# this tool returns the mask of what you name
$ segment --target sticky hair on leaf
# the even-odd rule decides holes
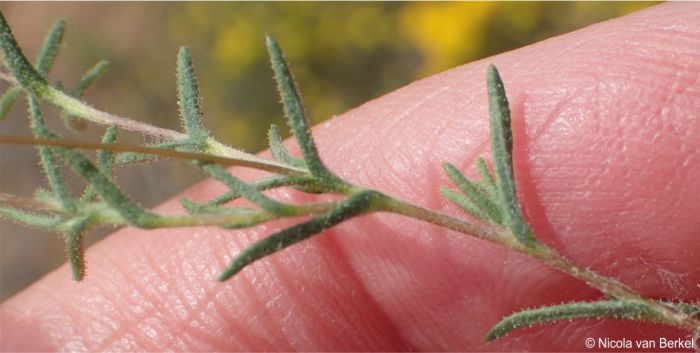
[[[77,98],[82,97],[85,92],[90,85],[105,72],[110,62],[106,60],[101,60],[83,74],[72,91],[71,95]]]
[[[659,314],[643,304],[612,299],[593,302],[577,302],[525,310],[517,312],[503,319],[486,334],[486,341],[497,339],[518,328],[527,327],[534,325],[563,320],[586,319],[601,319],[606,318],[632,320],[642,320],[654,322],[663,321]],[[699,309],[691,305],[674,303],[660,303],[663,305],[676,306],[679,311],[689,314]]]
[[[321,176],[326,177],[331,175],[331,174],[320,159],[315,143],[311,135],[311,130],[300,96],[286,62],[283,54],[279,46],[271,37],[267,36],[266,43],[271,62],[272,67],[283,107],[284,112],[290,127],[298,143],[304,158],[303,158],[311,174],[315,176]]]
[[[43,76],[47,75],[52,67],[61,44],[65,30],[65,20],[58,20],[49,31],[40,52],[37,57],[36,64],[36,69],[39,74]]]
[[[101,60],[83,74],[70,94],[73,97],[78,98],[82,98],[82,97],[89,86],[106,71],[109,62],[105,60]],[[65,124],[69,129],[81,131],[85,129],[86,127],[85,121],[81,119],[77,119],[75,115],[69,113],[64,110],[61,115],[61,117]]]
[[[498,71],[494,65],[489,65],[487,72],[487,85],[491,134],[491,150],[496,178],[495,183],[499,192],[501,203],[504,207],[505,220],[507,225],[513,232],[514,237],[523,245],[530,246],[537,242],[530,228],[522,215],[519,202],[516,195],[514,177],[512,165],[512,137],[510,111],[503,83]]]
[[[306,169],[305,163],[301,160],[292,156],[287,150],[283,144],[280,136],[278,127],[274,124],[272,124],[268,132],[268,137],[270,148],[271,153],[275,159],[280,162],[300,168]]]
[[[203,115],[201,107],[198,84],[188,47],[181,47],[178,53],[177,60],[178,103],[185,133],[188,135],[189,139],[196,141],[202,141],[208,137],[208,133],[205,129],[202,120]]]

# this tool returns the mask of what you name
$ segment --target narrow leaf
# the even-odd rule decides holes
[[[21,209],[28,211],[40,212],[59,211],[63,210],[59,207],[55,207],[54,203],[45,199],[37,198],[36,195],[40,192],[47,192],[39,188],[34,193],[35,197],[31,198],[12,194],[0,193],[0,206],[5,207],[9,207]],[[53,196],[47,198],[53,201]]]
[[[115,185],[96,167],[84,156],[80,152],[64,147],[54,147],[52,150],[58,154],[74,171],[89,182],[95,189],[106,203],[113,208],[123,217],[132,224],[140,227],[147,228],[155,224],[151,222],[159,217],[158,216],[145,210],[135,202],[129,198]],[[30,103],[31,115],[40,117],[39,109],[35,99],[31,96]],[[51,138],[55,135],[44,128],[39,130],[41,138]]]
[[[488,169],[486,162],[483,157],[479,156],[477,160],[477,169],[479,173],[480,177],[480,184],[492,199],[498,199],[498,196],[496,187],[495,182],[491,173]]]
[[[441,195],[458,206],[468,214],[477,219],[484,222],[490,222],[491,220],[489,216],[483,212],[477,207],[465,196],[447,188],[441,187],[440,190]]]
[[[97,166],[108,178],[112,178],[114,167],[114,151],[101,149],[97,151]],[[117,129],[114,125],[107,128],[102,138],[102,144],[110,144],[115,142],[116,138]],[[89,184],[82,197],[83,200],[91,200],[96,194],[96,190]]]
[[[216,197],[207,203],[199,204],[187,199],[181,199],[182,206],[190,213],[196,213],[203,209],[213,207],[219,206],[239,198],[242,196],[239,192],[234,191],[230,191]],[[278,187],[291,185],[298,183],[298,179],[284,176],[274,176],[254,182],[250,186],[259,191],[273,189]]]
[[[276,125],[272,124],[270,128],[268,133],[268,137],[270,148],[271,153],[276,160],[283,163],[299,168],[307,168],[303,161],[296,158],[291,155],[287,150],[283,144],[280,136],[279,131]]]
[[[132,152],[124,152],[118,154],[115,160],[117,164],[128,164],[144,162],[151,162],[161,160],[168,157],[162,155]],[[182,147],[188,146],[193,142],[187,138],[183,140],[170,141],[149,145],[146,147],[152,149],[175,150]]]
[[[490,117],[491,147],[497,186],[505,212],[506,223],[513,233],[515,237],[521,244],[530,245],[536,242],[533,233],[523,218],[515,190],[512,155],[512,137],[510,111],[503,83],[495,66],[489,65],[487,76],[487,86]]]
[[[246,199],[254,203],[270,213],[278,215],[286,215],[291,213],[294,206],[278,202],[270,198],[263,194],[254,187],[244,182],[230,174],[226,169],[218,165],[199,163],[199,167],[208,175],[225,184],[234,192],[239,194]]]
[[[70,94],[76,98],[81,98],[86,90],[106,69],[109,62],[104,60],[102,60],[85,72],[80,79]],[[71,129],[80,131],[85,129],[86,125],[84,120],[77,119],[75,115],[69,113],[64,110],[61,115],[61,117],[67,127]]]
[[[13,86],[6,91],[0,98],[0,121],[4,120],[4,119],[8,114],[10,110],[16,101],[20,96],[22,92],[22,88],[19,86]]]
[[[47,90],[48,85],[46,81],[32,66],[24,55],[19,47],[5,18],[0,10],[0,50],[7,66],[22,87],[34,94],[40,97]]]
[[[267,48],[270,57],[275,79],[277,83],[285,115],[288,119],[288,123],[298,143],[307,166],[311,174],[315,176],[327,176],[331,175],[321,160],[311,134],[311,130],[301,99],[301,97],[296,87],[283,54],[279,46],[269,35],[266,39]]]
[[[40,215],[23,211],[15,208],[0,206],[0,215],[6,219],[19,224],[51,231],[55,231],[57,226],[61,221],[60,217]]]
[[[106,176],[86,158],[80,153],[71,149],[60,147],[55,149],[64,161],[78,174],[89,181],[105,202],[114,209],[131,224],[143,228],[150,228],[157,225],[155,221],[159,216],[145,210],[134,201],[127,196]]]
[[[75,212],[76,208],[74,200],[72,195],[65,183],[57,166],[53,155],[52,148],[45,146],[37,146],[40,158],[40,163],[48,180],[50,187],[64,208],[70,212]],[[33,132],[37,137],[50,138],[56,137],[56,135],[49,131],[44,125],[42,116],[35,98],[28,97],[30,117],[31,121],[30,125]]]
[[[114,155],[113,151],[101,149],[97,151],[97,163],[99,168],[106,176],[110,176],[113,174],[114,166]],[[116,126],[112,125],[107,128],[102,138],[101,142],[104,144],[110,144],[116,141],[117,130]]]
[[[109,62],[105,60],[101,60],[83,74],[71,93],[72,96],[78,98],[82,97],[87,88],[105,71],[109,63]]]
[[[39,74],[46,77],[55,60],[57,54],[65,31],[65,20],[57,20],[48,33],[36,60],[36,69]]]
[[[67,255],[71,267],[72,277],[74,281],[82,281],[85,275],[86,268],[85,261],[84,233],[89,223],[89,217],[82,217],[71,222],[64,237]]]
[[[194,71],[192,60],[189,51],[187,47],[181,47],[177,57],[178,103],[185,133],[195,141],[200,142],[208,136],[202,122],[202,115],[201,105],[197,80]]]
[[[497,224],[502,224],[503,220],[503,216],[499,208],[488,196],[485,190],[470,181],[459,172],[456,167],[448,163],[444,163],[444,169],[450,178],[476,207],[481,211],[481,213],[486,215],[491,222]]]
[[[618,300],[607,300],[595,302],[580,302],[543,307],[535,309],[525,310],[515,313],[503,319],[488,332],[486,336],[487,341],[493,340],[502,336],[517,328],[528,327],[537,324],[541,324],[561,320],[584,319],[601,319],[606,318],[636,320],[643,320],[657,322],[662,318],[658,315],[647,306],[642,304]]]
[[[229,265],[221,274],[219,278],[220,281],[225,281],[240,271],[248,265],[264,257],[274,253],[308,238],[340,223],[344,221],[369,211],[371,208],[373,200],[373,192],[369,191],[363,191],[349,197],[341,202],[332,210],[303,223],[301,223],[276,233],[246,248],[233,259]]]

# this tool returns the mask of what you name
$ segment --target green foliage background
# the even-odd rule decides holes
[[[189,45],[200,82],[207,126],[220,141],[257,152],[266,146],[265,133],[271,122],[284,126],[264,45],[265,32],[276,38],[286,52],[312,120],[317,123],[420,78],[481,58],[516,48],[649,6],[652,2],[414,2],[308,3],[304,2],[246,3],[183,3],[93,3],[89,4],[5,3],[0,5],[26,54],[34,58],[46,31],[57,18],[66,18],[68,26],[64,47],[51,77],[72,86],[83,70],[103,58],[112,61],[108,71],[85,96],[87,100],[102,109],[169,128],[178,128],[175,93],[175,56],[180,45]],[[5,299],[64,261],[62,240],[50,235],[40,234],[0,222],[0,301]],[[138,170],[131,168],[118,175],[118,180],[144,204],[153,205],[199,178],[193,169],[165,165]],[[34,162],[33,149],[1,146],[0,186],[2,191],[28,195],[44,180]],[[0,126],[3,134],[27,134],[24,106],[16,106],[9,120]],[[93,128],[77,139],[95,135],[99,132]],[[139,136],[127,136],[126,141],[138,141]]]

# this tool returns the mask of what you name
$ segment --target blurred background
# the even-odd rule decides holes
[[[179,129],[175,91],[175,57],[180,45],[189,45],[200,84],[206,125],[220,141],[254,153],[266,147],[266,132],[271,123],[284,124],[264,46],[265,32],[277,39],[286,54],[313,123],[317,123],[416,80],[474,60],[519,47],[650,6],[654,2],[447,2],[390,2],[330,3],[326,2],[166,3],[4,3],[0,6],[25,54],[32,59],[36,56],[46,32],[57,19],[66,18],[67,30],[62,48],[49,79],[71,88],[84,71],[103,58],[111,61],[108,70],[87,92],[84,99],[102,110],[172,129]],[[28,229],[0,220],[0,301],[4,300],[48,272],[65,262],[63,242],[58,236]],[[203,177],[184,163],[166,163],[124,168],[116,173],[119,184],[145,206],[154,206]],[[30,196],[36,188],[45,184],[33,148],[2,145],[0,149],[0,192]],[[26,104],[20,100],[0,127],[1,134],[30,135],[26,122]],[[93,139],[103,132],[102,128],[91,126],[80,134],[62,131],[57,113],[45,112],[51,125],[72,138]],[[104,230],[91,233],[87,239],[89,245],[109,233]],[[140,143],[140,136],[121,134],[121,142]],[[78,189],[80,181],[74,178],[69,181]],[[9,86],[0,81],[0,93]]]

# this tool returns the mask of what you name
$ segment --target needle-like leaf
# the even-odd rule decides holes
[[[78,281],[82,281],[85,275],[86,268],[85,259],[84,237],[84,233],[89,223],[89,217],[83,216],[71,221],[64,236],[65,240],[66,250],[71,268],[72,276],[73,280]]]
[[[184,130],[190,139],[202,144],[209,134],[205,129],[202,120],[203,113],[202,112],[198,84],[194,70],[192,61],[188,47],[181,47],[177,57],[177,66],[178,102]]]
[[[40,215],[9,207],[0,206],[0,216],[19,224],[22,224],[30,227],[43,229],[49,231],[56,231],[56,227],[61,221],[61,217]]]
[[[218,196],[210,201],[202,204],[196,203],[188,199],[181,199],[182,206],[190,213],[196,213],[203,209],[213,207],[220,206],[226,203],[242,197],[241,192],[230,191]],[[273,176],[255,182],[249,185],[254,189],[260,191],[267,190],[283,186],[288,186],[300,182],[300,179],[284,176]]]
[[[503,221],[503,216],[501,211],[497,204],[489,197],[488,193],[477,184],[471,182],[458,171],[458,169],[451,164],[445,162],[444,167],[447,174],[459,189],[466,195],[468,199],[480,212],[482,214],[486,215],[489,222],[502,225]]]
[[[83,74],[70,94],[76,98],[81,98],[86,90],[106,69],[109,63],[108,61],[102,60],[89,69]],[[86,126],[85,121],[83,120],[76,119],[76,116],[63,111],[61,117],[67,127],[76,130],[83,130]]]
[[[101,76],[106,69],[109,64],[109,62],[105,60],[101,60],[85,72],[81,77],[74,88],[71,92],[71,96],[78,98],[82,97],[86,90],[95,80]]]
[[[47,178],[51,188],[63,207],[70,212],[76,212],[75,201],[71,193],[66,185],[56,164],[53,153],[52,148],[45,146],[37,146],[40,158],[40,162]],[[42,116],[35,98],[28,96],[30,118],[31,120],[30,126],[36,137],[53,138],[57,136],[46,128],[44,125]]]
[[[489,107],[491,139],[491,150],[496,177],[495,181],[505,213],[506,224],[518,241],[527,246],[534,244],[536,240],[530,228],[523,218],[516,192],[513,170],[512,151],[513,147],[510,111],[503,83],[495,66],[489,65],[487,75],[487,86]]]
[[[5,62],[10,70],[21,86],[36,95],[40,96],[46,88],[47,84],[46,80],[36,71],[22,53],[2,12],[0,12],[0,49]]]
[[[493,177],[486,164],[486,162],[483,157],[479,156],[477,160],[477,169],[481,179],[480,184],[486,191],[490,198],[495,200],[498,199],[496,186]]]
[[[266,39],[267,48],[270,57],[275,79],[277,83],[285,115],[302,152],[305,163],[312,175],[326,177],[332,175],[325,166],[320,158],[314,141],[311,135],[311,130],[300,96],[286,62],[283,54],[279,46],[269,35]]]
[[[271,235],[264,239],[253,244],[245,249],[233,259],[227,268],[223,271],[219,277],[219,281],[225,281],[240,271],[248,265],[262,258],[308,238],[344,221],[366,212],[370,211],[374,194],[372,191],[363,191],[349,197],[338,204],[335,208],[328,212],[303,223],[301,223]]]
[[[114,166],[114,153],[109,150],[101,150],[103,149],[97,151],[97,164],[99,168],[105,175],[110,176],[113,174]],[[110,144],[116,141],[117,130],[116,126],[111,126],[106,129],[101,141],[104,144]]]
[[[199,163],[199,167],[208,175],[225,184],[234,192],[239,194],[243,197],[259,206],[269,212],[278,215],[286,215],[293,212],[293,206],[276,201],[263,194],[255,188],[230,174],[226,169],[220,166],[206,163]]]
[[[486,340],[494,340],[518,328],[562,320],[585,319],[601,319],[606,318],[649,321],[654,322],[663,322],[663,318],[646,305],[640,303],[618,300],[604,300],[593,302],[579,302],[556,305],[520,311],[504,318],[487,333]],[[697,313],[700,308],[687,304],[664,303],[667,305],[675,306],[682,312],[689,314]]]
[[[292,156],[287,150],[283,144],[279,132],[278,127],[274,124],[272,124],[268,132],[268,137],[270,149],[272,155],[277,161],[299,168],[307,168],[304,162]]]
[[[97,166],[106,176],[110,177],[113,175],[114,167],[114,151],[101,149],[97,151]],[[103,136],[101,142],[104,144],[110,144],[115,142],[117,132],[116,125],[108,127]],[[82,197],[83,200],[91,200],[96,194],[96,192],[92,185],[88,185]]]
[[[447,188],[441,186],[440,191],[441,195],[458,206],[468,214],[477,219],[483,222],[490,222],[491,220],[489,216],[483,212],[476,206],[475,206],[471,200],[464,195]]]
[[[19,86],[13,86],[6,91],[0,98],[0,121],[4,120],[7,116],[10,110],[16,101],[20,96],[22,92],[22,88]]]
[[[58,20],[48,32],[41,49],[37,57],[36,62],[37,71],[41,75],[46,76],[53,64],[61,43],[65,29],[65,20]],[[0,100],[0,121],[4,118],[21,94],[22,90],[20,86],[13,86],[4,93]]]
[[[65,30],[65,20],[57,20],[49,31],[41,49],[37,57],[36,64],[36,70],[40,75],[45,76],[48,74],[54,62],[62,41]]]
[[[135,225],[146,228],[156,225],[152,221],[159,217],[154,214],[147,211],[129,198],[117,187],[111,182],[109,178],[105,175],[86,158],[79,152],[69,148],[61,147],[54,147],[52,150],[58,154],[75,172],[91,183],[91,184],[100,195],[104,201],[116,210],[121,215],[130,222]],[[30,100],[30,116],[41,118],[41,114],[33,96]],[[55,136],[49,131],[40,130],[40,138],[51,138]],[[39,120],[34,118],[35,121]]]

